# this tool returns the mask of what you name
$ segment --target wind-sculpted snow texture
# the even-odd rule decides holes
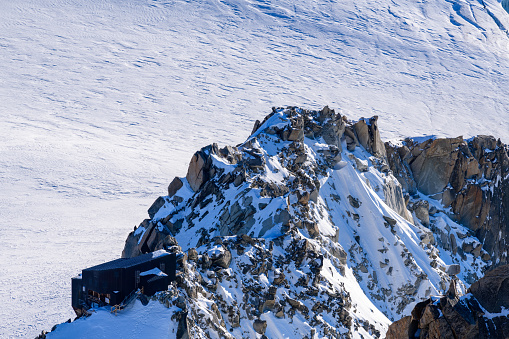
[[[391,322],[409,313],[417,302],[444,291],[453,275],[457,275],[461,291],[480,277],[489,260],[477,239],[470,235],[467,228],[453,221],[439,202],[423,195],[404,196],[398,181],[390,170],[375,118],[350,121],[327,107],[320,111],[308,111],[292,107],[276,109],[261,122],[256,123],[251,136],[237,147],[210,145],[194,154],[186,178],[176,178],[169,186],[169,195],[158,198],[149,210],[150,217],[128,236],[123,257],[135,256],[144,252],[179,245],[188,255],[182,261],[183,273],[178,286],[184,290],[192,326],[235,337],[253,337],[256,320],[267,325],[267,336],[297,338],[314,333],[321,337],[338,335],[379,337]],[[433,214],[426,226],[406,206],[423,204],[433,204]],[[202,318],[203,305],[196,301],[203,299],[216,304],[215,314]],[[436,240],[444,233],[456,235],[455,250]],[[457,250],[463,243],[475,245],[480,255]]]
[[[410,136],[433,135],[455,137],[459,135],[495,134],[507,143],[509,129],[506,106],[509,90],[508,41],[509,15],[498,0],[403,1],[361,0],[329,1],[265,1],[243,0],[228,1],[98,0],[0,0],[0,136],[0,237],[5,245],[1,247],[0,304],[9,306],[0,308],[0,336],[30,336],[74,315],[71,309],[61,314],[68,305],[69,278],[84,268],[116,257],[123,244],[122,235],[139,221],[147,203],[174,176],[185,171],[191,155],[201,147],[215,141],[235,145],[249,136],[244,126],[255,121],[267,107],[290,104],[318,109],[326,104],[340,108],[352,118],[379,114],[383,140]]]

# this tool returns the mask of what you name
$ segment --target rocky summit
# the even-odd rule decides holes
[[[169,291],[161,292],[154,297],[174,312],[169,332],[182,338],[384,338],[391,323],[398,320],[387,335],[396,338],[425,333],[447,321],[448,313],[467,308],[476,312],[467,322],[476,321],[478,333],[491,313],[494,326],[507,326],[508,300],[486,294],[484,272],[507,262],[509,221],[509,166],[508,147],[492,137],[480,136],[467,140],[461,138],[417,138],[385,143],[381,140],[377,117],[352,121],[327,107],[319,111],[289,107],[275,109],[262,121],[257,121],[247,141],[234,147],[213,144],[199,150],[192,156],[186,176],[172,179],[166,195],[157,198],[148,211],[149,217],[128,235],[122,255],[127,258],[162,249],[178,254],[177,280]],[[500,297],[507,292],[507,280],[499,280]],[[460,338],[449,331],[440,338]]]

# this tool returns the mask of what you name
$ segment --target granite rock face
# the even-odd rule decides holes
[[[406,191],[413,195],[417,190],[442,202],[444,208],[451,208],[450,216],[458,222],[468,227],[483,245],[483,249],[487,252],[483,259],[491,260],[493,265],[500,265],[508,262],[509,238],[509,147],[491,136],[478,136],[466,141],[461,137],[456,138],[430,139],[420,142],[408,139],[401,145],[386,144],[388,159],[391,169]],[[415,212],[424,225],[428,224],[426,211],[420,209]]]
[[[509,265],[504,265],[487,272],[483,278],[471,285],[468,291],[470,293],[480,302],[484,309],[491,313],[498,313],[502,312],[502,307],[509,308]]]
[[[386,339],[405,339],[409,338],[434,339],[454,339],[458,338],[467,339],[480,338],[504,339],[509,337],[509,318],[502,308],[509,309],[509,265],[500,266],[489,272],[482,278],[471,286],[467,295],[461,296],[457,294],[455,283],[453,281],[446,296],[438,297],[433,297],[417,304],[414,308],[411,315],[395,322],[390,326],[386,335]]]

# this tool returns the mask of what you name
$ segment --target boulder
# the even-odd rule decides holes
[[[413,176],[412,171],[409,164],[412,159],[412,155],[410,149],[405,145],[402,146],[396,145],[390,142],[386,142],[385,147],[389,166],[394,175],[397,179],[401,185],[403,190],[411,194],[416,193],[417,188]]]
[[[359,159],[352,154],[349,154],[349,158],[354,161],[355,166],[358,171],[363,172],[367,172],[368,170],[368,165],[367,161],[363,161]]]
[[[287,138],[288,141],[303,141],[304,137],[304,133],[303,129],[299,128],[292,128]]]
[[[183,184],[180,178],[176,177],[175,177],[169,185],[168,188],[168,196],[171,197],[183,186]]]
[[[346,127],[344,132],[346,144],[347,144],[347,150],[351,152],[353,152],[358,145],[359,147],[359,143],[356,136],[354,130],[353,132],[353,127],[349,126],[347,127]]]
[[[449,275],[455,275],[459,274],[461,270],[461,266],[457,264],[452,264],[447,267],[446,272]]]
[[[187,173],[186,178],[194,192],[198,191],[201,186],[206,180],[206,160],[203,156],[201,152],[196,152],[193,156],[190,162]]]
[[[188,256],[189,260],[193,260],[194,261],[198,259],[198,253],[196,249],[194,248],[190,248],[188,251]]]
[[[450,233],[450,238],[451,250],[454,256],[455,255],[457,254],[457,248],[458,250],[456,238],[454,234],[452,233]]]
[[[164,198],[162,197],[158,197],[151,206],[148,210],[149,218],[152,219],[159,210],[166,202]]]
[[[439,318],[440,314],[441,314],[439,309],[436,305],[430,304],[428,304],[424,309],[421,316],[419,320],[419,328],[423,329],[429,326],[429,324]]]
[[[411,323],[412,321],[412,316],[407,316],[397,321],[396,321],[390,325],[388,330],[386,334],[386,339],[408,339],[409,337],[408,331]]]
[[[186,178],[193,191],[198,191],[202,185],[206,182],[213,176],[214,172],[212,165],[212,154],[217,154],[219,151],[217,144],[213,144],[203,148],[199,151],[194,154],[190,162],[187,173]]]
[[[319,231],[318,224],[315,222],[305,222],[304,224],[306,228],[308,231],[309,235],[313,238],[317,237],[320,233]]]
[[[413,210],[415,214],[415,215],[424,226],[428,226],[430,225],[429,214],[429,203],[426,201],[420,200],[414,204]]]
[[[320,131],[320,134],[323,138],[327,144],[337,147],[338,150],[341,151],[341,139],[344,133],[346,125],[340,114],[336,113],[327,106],[326,106],[319,113],[318,119],[320,123],[324,123]]]
[[[377,124],[378,116],[372,116],[369,120],[361,118],[358,122],[354,124],[354,130],[357,137],[358,142],[370,153],[375,156],[385,159],[387,158],[387,155],[384,143],[381,140],[380,133]]]
[[[356,198],[350,195],[347,196],[349,197],[347,197],[351,206],[355,208],[359,208],[362,203],[361,201],[360,201]]]
[[[412,217],[406,206],[405,199],[403,194],[401,185],[395,180],[386,180],[386,181],[383,187],[384,195],[385,199],[385,203],[394,210],[401,216],[410,222],[413,222]]]
[[[259,319],[255,319],[254,324],[253,322],[253,327],[256,332],[262,335],[264,335],[265,332],[267,327],[267,322],[264,320]]]
[[[212,266],[221,267],[225,269],[227,269],[230,265],[232,259],[232,255],[230,251],[228,249],[224,248],[223,249],[223,250],[219,255],[215,257],[211,257]]]
[[[387,216],[383,216],[383,218],[390,226],[394,226],[398,223],[397,222],[396,220],[392,218]]]

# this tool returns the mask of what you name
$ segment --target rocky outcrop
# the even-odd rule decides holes
[[[412,216],[409,211],[407,207],[406,200],[402,190],[402,186],[395,180],[391,180],[389,177],[384,184],[383,189],[384,194],[385,198],[385,203],[394,210],[401,216],[410,222],[413,222]]]
[[[186,179],[193,191],[197,191],[201,189],[208,180],[213,177],[219,169],[215,166],[213,166],[213,157],[216,156],[231,164],[235,164],[242,160],[242,154],[238,152],[237,148],[229,146],[219,149],[218,145],[215,143],[205,147],[195,153],[191,159],[186,177]],[[255,154],[249,154],[253,157],[247,159],[248,166],[254,167],[258,165],[258,160],[252,160],[257,158]],[[172,188],[179,185],[177,181]]]
[[[509,265],[504,265],[487,272],[483,278],[471,285],[468,291],[470,293],[480,302],[484,309],[491,313],[499,313],[503,311],[502,307],[509,309]]]
[[[379,116],[375,116],[369,119],[361,119],[352,126],[358,141],[367,151],[376,156],[384,158],[387,156],[384,144],[381,139],[380,134],[377,123],[378,117]]]
[[[168,188],[168,196],[158,198],[149,210],[149,217],[128,236],[122,257],[130,257],[161,248],[171,251],[188,250],[181,258],[182,273],[176,280],[185,302],[179,300],[178,305],[186,305],[188,325],[212,329],[220,336],[229,338],[241,324],[252,335],[269,335],[274,328],[263,324],[271,317],[293,320],[294,316],[300,317],[296,323],[304,322],[317,330],[313,333],[333,337],[339,333],[359,333],[376,338],[390,321],[406,313],[415,304],[444,287],[456,276],[462,287],[480,276],[490,257],[473,233],[448,218],[444,208],[416,192],[422,189],[453,189],[452,181],[461,183],[456,164],[464,154],[452,146],[464,141],[418,143],[409,141],[402,145],[386,147],[381,141],[376,118],[351,121],[327,107],[319,111],[308,111],[293,107],[275,109],[261,122],[256,122],[251,135],[245,142],[236,146],[220,148],[214,143],[193,154],[186,178],[175,178]],[[348,297],[352,285],[366,294],[364,301],[381,320],[371,321],[355,314],[358,305]],[[444,181],[448,175],[447,184],[434,188],[426,183],[426,177]],[[195,302],[197,298],[207,298],[210,309],[205,312]],[[451,171],[447,152],[457,152]],[[449,166],[440,174],[432,173],[433,166]],[[447,265],[441,258],[443,250],[452,261]],[[401,277],[402,271],[407,280],[392,280],[393,273]],[[473,185],[474,180],[465,174],[466,182]]]
[[[450,180],[460,151],[459,146],[464,144],[463,138],[436,139],[430,139],[422,143],[415,145],[410,145],[412,159],[409,163],[411,169],[418,188],[421,192],[427,195],[432,195],[442,192],[448,184]]]
[[[128,258],[155,251],[161,249],[169,249],[177,244],[176,240],[170,235],[170,229],[160,222],[156,222],[146,219],[133,231],[128,235],[122,254],[122,258]]]
[[[212,155],[218,153],[217,145],[212,145],[204,148],[194,154],[190,162],[187,173],[186,178],[190,186],[195,192],[199,190],[205,182],[209,180],[213,176],[215,171],[212,165]]]
[[[503,339],[509,337],[509,320],[507,312],[509,305],[509,264],[495,268],[470,287],[469,294],[459,297],[453,280],[446,295],[441,297],[433,297],[417,304],[410,315],[395,322],[390,326],[386,335],[386,339],[404,339],[417,337],[423,339],[455,339],[459,338],[466,339],[482,338]]]
[[[173,197],[178,190],[183,187],[183,183],[181,179],[177,177],[175,177],[168,187],[168,197]]]
[[[391,169],[405,190],[411,194],[415,193],[417,189],[421,192],[441,201],[444,207],[451,209],[450,217],[468,227],[481,242],[486,253],[483,258],[498,266],[508,262],[509,214],[509,147],[490,136],[478,136],[466,141],[462,137],[454,138],[430,139],[420,142],[407,138],[402,146],[386,143],[389,164]],[[416,206],[415,215],[424,225],[429,226],[427,211],[420,206]]]

